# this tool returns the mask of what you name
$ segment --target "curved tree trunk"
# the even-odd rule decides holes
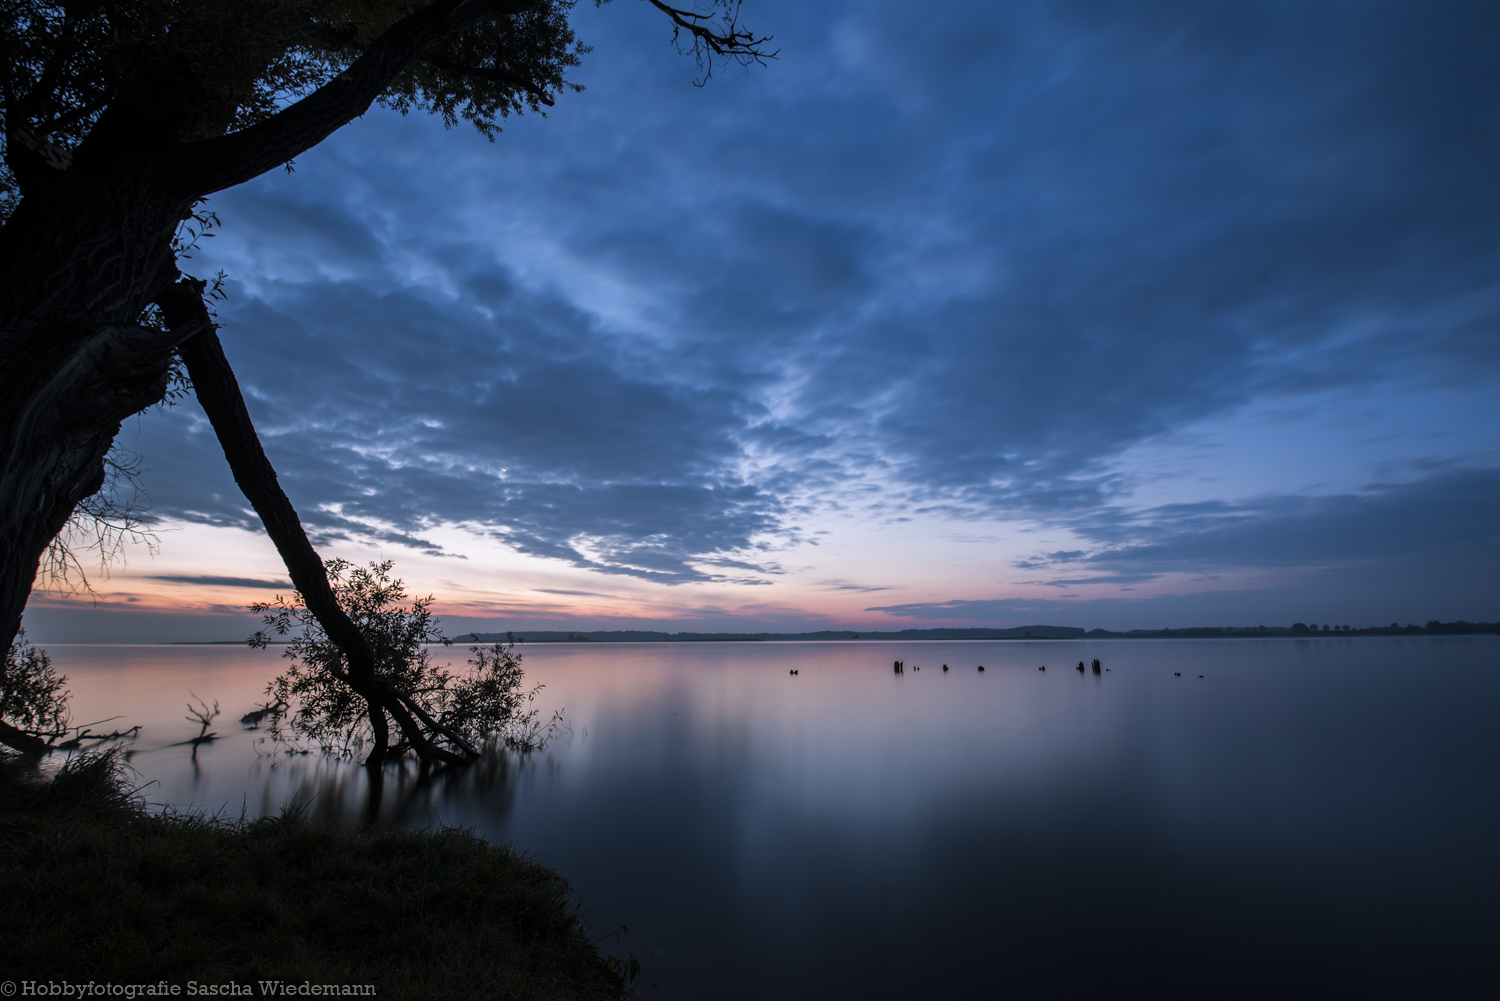
[[[439,724],[411,700],[403,697],[375,674],[375,657],[364,635],[340,607],[328,581],[324,565],[308,539],[297,514],[282,488],[258,438],[237,382],[201,296],[201,284],[187,279],[168,290],[159,300],[170,329],[183,335],[179,352],[187,368],[197,396],[212,424],[238,485],[260,517],[303,600],[331,640],[343,651],[348,668],[341,679],[366,700],[375,744],[367,763],[379,766],[389,746],[387,714],[394,720],[421,759],[460,763],[479,755],[459,734]],[[429,734],[444,736],[464,753],[465,758],[433,743]]]

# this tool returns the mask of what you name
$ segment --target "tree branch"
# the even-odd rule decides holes
[[[108,104],[108,98],[101,98],[93,103],[81,105],[69,111],[47,120],[38,124],[36,135],[45,137],[60,130],[68,128],[85,120],[90,117],[103,111]]]
[[[411,697],[395,693],[397,697],[408,710],[433,732],[441,734],[446,737],[467,754],[474,758],[479,758],[479,751],[461,735],[451,728],[435,719]]]
[[[35,736],[0,719],[0,743],[26,754],[33,755],[45,755],[50,749],[46,742]]]
[[[267,120],[232,134],[182,146],[165,155],[162,162],[171,184],[194,197],[200,197],[249,180],[296,157],[366,111],[404,67],[435,41],[484,20],[511,16],[536,4],[540,0],[441,0],[407,16],[376,39],[355,62],[326,85]]]
[[[733,14],[726,12],[722,17],[726,29],[720,33],[708,26],[714,19],[714,15],[673,7],[659,0],[647,0],[650,4],[667,15],[674,25],[674,42],[681,31],[686,31],[694,38],[693,49],[705,74],[704,79],[712,75],[714,56],[738,61],[745,65],[751,62],[763,65],[765,60],[778,58],[779,50],[768,52],[763,48],[774,36],[757,36],[752,32],[738,27],[739,0],[729,0],[733,5]],[[702,55],[704,47],[709,51],[707,56]]]
[[[65,14],[60,34],[46,60],[41,74],[25,96],[13,106],[13,113],[24,124],[28,119],[36,116],[37,110],[53,91],[58,90],[58,80],[67,61],[76,50],[75,30],[78,20],[70,10]]]

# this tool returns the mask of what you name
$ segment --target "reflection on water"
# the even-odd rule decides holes
[[[326,820],[461,825],[525,849],[569,878],[600,931],[628,923],[632,932],[615,950],[639,955],[664,998],[1261,996],[1447,993],[1496,958],[1500,804],[1495,795],[1500,640],[1469,638],[951,643],[564,645],[527,648],[528,679],[547,685],[539,709],[565,708],[570,730],[542,753],[494,756],[464,772],[424,776],[413,766],[388,769],[375,797],[363,769],[313,756],[288,756],[231,722],[193,757],[177,743],[193,734],[177,708],[191,690],[222,703],[230,720],[252,707],[281,663],[272,653],[229,647],[51,647],[56,662],[73,680],[79,720],[121,713],[145,726],[133,759],[152,801],[252,817],[293,803]]]
[[[492,749],[482,760],[463,768],[424,769],[412,761],[399,762],[374,773],[347,763],[333,765],[320,761],[308,767],[285,769],[274,781],[262,774],[268,788],[286,792],[286,806],[314,819],[339,823],[385,823],[425,827],[442,821],[444,803],[484,801],[491,816],[502,821],[507,816],[514,799],[516,773],[532,763],[502,748]],[[302,762],[309,762],[311,756],[302,756]]]

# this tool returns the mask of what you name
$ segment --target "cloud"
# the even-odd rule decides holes
[[[1140,597],[1121,597],[1133,589],[1121,586],[1114,592],[1096,590],[1085,600],[1064,602],[1045,599],[961,599],[866,608],[903,618],[1008,622],[1020,614],[1065,613],[1072,622],[1084,614],[1128,621],[1110,605],[1181,605],[1165,598],[1199,590],[1219,592],[1220,621],[1236,622],[1231,610],[1247,602],[1244,592],[1267,590],[1265,577],[1203,590],[1199,585],[1218,571],[1297,571],[1277,583],[1284,615],[1295,615],[1293,601],[1306,605],[1338,604],[1343,615],[1363,601],[1386,601],[1419,583],[1423,601],[1430,609],[1469,608],[1482,620],[1494,603],[1493,568],[1500,560],[1500,532],[1493,515],[1500,507],[1500,470],[1453,470],[1412,483],[1375,485],[1364,493],[1319,497],[1276,497],[1238,504],[1212,503],[1168,506],[1092,526],[1095,537],[1112,543],[1075,562],[1103,572],[1091,576],[1033,580],[1043,586],[1133,585],[1176,576],[1175,581]],[[1262,596],[1248,601],[1258,609],[1268,604]]]
[[[146,579],[188,584],[209,585],[272,589],[292,589],[293,585],[286,581],[273,581],[227,576],[199,575],[150,575]]]
[[[415,291],[374,293],[353,284],[313,281],[290,287],[267,285],[263,299],[236,285],[221,313],[226,344],[268,451],[313,537],[325,541],[361,537],[442,554],[422,531],[439,523],[467,523],[522,552],[663,583],[744,578],[775,571],[755,550],[762,536],[784,534],[780,499],[745,482],[735,467],[743,455],[733,431],[759,410],[746,400],[682,386],[603,361],[609,346],[586,317],[557,301],[524,293],[501,271],[464,276],[470,297],[456,301]],[[135,446],[150,456],[154,481],[171,484],[154,492],[156,515],[255,529],[259,524],[231,483],[202,414],[192,402],[144,422]]]
[[[1367,566],[1460,563],[1475,569],[1500,556],[1500,531],[1493,513],[1500,508],[1500,470],[1455,470],[1409,483],[1372,485],[1365,493],[1318,497],[1284,496],[1235,503],[1215,502],[1157,507],[1126,519],[1084,520],[1077,529],[1108,545],[1082,561],[1087,565],[1138,574],[1253,567],[1272,568],[1359,565]]]
[[[914,603],[866,608],[866,612],[881,612],[892,616],[930,621],[955,620],[989,622],[994,623],[1007,622],[1019,615],[1042,613],[1073,615],[1077,611],[1076,606],[1053,601],[1022,599],[982,599],[972,600],[956,599],[951,601]]]
[[[1148,476],[1117,461],[1141,443],[1266,402],[1330,392],[1423,421],[1420,395],[1437,386],[1483,393],[1500,374],[1500,194],[1492,4],[1372,5],[1353,21],[1343,9],[1291,3],[1208,7],[1090,2],[947,5],[940,10],[882,3],[765,4],[763,22],[789,43],[776,66],[696,91],[647,21],[610,9],[579,11],[595,51],[550,118],[513,121],[495,146],[421,118],[372,113],[278,175],[214,197],[225,228],[201,258],[232,278],[222,334],[274,463],[317,539],[366,538],[438,553],[430,529],[454,524],[533,556],[666,585],[709,581],[759,585],[788,576],[775,553],[811,536],[800,527],[833,510],[909,525],[1007,517],[1072,532],[1089,547],[1009,562],[1057,587],[1148,582],[1170,572],[1335,563],[1391,566],[1432,552],[1400,540],[1400,501],[1465,511],[1482,471],[1351,493],[1347,483],[1260,499],[1229,495],[1144,506],[1131,500]],[[139,423],[158,514],[257,530],[195,408],[189,404]],[[1323,462],[1303,460],[1312,484]]]

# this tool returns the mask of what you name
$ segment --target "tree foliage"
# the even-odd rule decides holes
[[[65,688],[66,678],[57,674],[47,653],[27,640],[23,630],[7,652],[0,675],[0,719],[30,736],[55,739],[69,729],[68,694]]]
[[[375,676],[423,708],[431,717],[475,746],[498,742],[523,750],[537,745],[551,729],[537,724],[538,711],[530,707],[542,686],[524,692],[521,658],[508,643],[472,648],[466,671],[455,672],[433,660],[431,647],[451,645],[431,612],[432,597],[411,599],[409,606],[403,581],[392,576],[393,561],[373,562],[364,568],[336,558],[327,562],[328,577],[341,607],[365,636],[375,654]],[[286,703],[290,710],[271,725],[271,736],[286,743],[309,742],[332,754],[353,755],[371,737],[367,704],[342,681],[348,672],[345,651],[331,640],[297,595],[250,606],[262,615],[265,628],[250,638],[250,645],[265,648],[277,637],[290,637],[284,655],[292,664],[267,687],[268,704]],[[412,749],[404,741],[390,747],[397,754]]]
[[[129,0],[122,2],[48,2],[5,0],[1,87],[6,141],[67,161],[109,107],[123,107],[141,130],[140,141],[191,143],[250,128],[344,73],[378,38],[415,13],[445,5],[406,0]],[[557,92],[567,87],[563,72],[577,64],[579,51],[567,19],[574,0],[549,0],[539,3],[490,4],[497,14],[439,40],[399,69],[374,100],[402,111],[436,111],[451,125],[462,117],[492,136],[499,118],[552,103]],[[0,172],[0,195],[10,204],[19,192],[10,166]]]
[[[0,0],[0,122],[8,152],[0,172],[0,211],[9,216],[22,188],[8,149],[15,144],[63,169],[111,107],[121,111],[142,150],[209,140],[265,123],[299,99],[341,80],[364,55],[399,58],[378,50],[437,21],[457,30],[438,30],[380,78],[373,102],[405,113],[414,110],[439,114],[447,126],[465,120],[492,139],[504,117],[551,106],[562,91],[583,89],[565,77],[589,48],[577,41],[569,19],[575,0],[115,0]],[[678,47],[694,55],[706,79],[716,61],[759,62],[776,55],[765,50],[767,39],[739,26],[740,0],[702,0],[685,9],[647,0],[669,18]]]

